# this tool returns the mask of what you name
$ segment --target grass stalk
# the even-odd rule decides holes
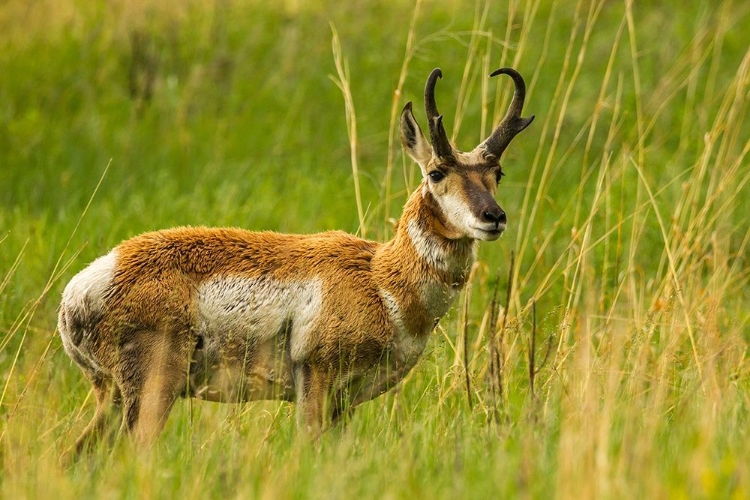
[[[367,230],[360,186],[359,161],[357,123],[355,108],[350,86],[350,77],[348,63],[344,55],[339,37],[335,25],[331,22],[332,40],[332,52],[337,73],[336,77],[330,77],[341,91],[344,97],[347,128],[350,150],[350,157],[359,225],[358,232],[363,238],[367,238]]]

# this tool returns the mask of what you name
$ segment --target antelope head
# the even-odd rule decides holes
[[[500,163],[500,158],[512,139],[532,122],[535,117],[521,118],[525,95],[525,83],[520,74],[512,68],[501,68],[492,73],[490,77],[502,74],[510,75],[515,85],[514,96],[505,117],[488,138],[470,152],[461,152],[450,143],[436,105],[434,93],[436,81],[443,76],[440,69],[433,70],[427,80],[425,88],[425,107],[429,128],[430,141],[428,142],[413,115],[411,102],[407,103],[401,114],[401,135],[403,144],[408,154],[419,164],[423,177],[422,191],[425,202],[431,207],[435,220],[434,230],[451,240],[467,238],[488,241],[496,240],[506,228],[506,214],[493,197],[503,174]]]

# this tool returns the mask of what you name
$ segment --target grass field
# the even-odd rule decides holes
[[[750,494],[750,110],[750,4],[741,0],[660,2],[538,0],[497,2],[418,1],[154,1],[8,0],[0,8],[0,498],[452,498],[747,498]],[[125,442],[111,450],[105,445],[66,471],[57,460],[90,419],[95,407],[89,384],[64,352],[55,329],[60,292],[72,275],[122,240],[147,230],[183,225],[231,226],[302,233],[341,229],[383,241],[392,236],[392,220],[418,181],[419,170],[402,152],[394,120],[409,99],[423,128],[422,89],[431,68],[443,68],[436,95],[448,129],[461,149],[471,149],[490,132],[510,101],[508,81],[485,78],[492,70],[508,64],[525,75],[529,89],[524,113],[537,119],[509,148],[497,200],[508,214],[509,229],[500,241],[482,245],[469,287],[437,329],[422,360],[399,388],[359,408],[349,425],[329,432],[313,445],[297,438],[292,404],[268,402],[234,406],[180,400],[155,448],[138,453]],[[489,369],[493,341],[501,370]]]

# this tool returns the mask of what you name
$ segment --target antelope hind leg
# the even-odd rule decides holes
[[[61,458],[61,465],[68,467],[84,452],[90,449],[104,436],[118,424],[121,417],[119,402],[119,389],[113,384],[111,379],[99,374],[92,375],[84,372],[91,381],[97,402],[97,406],[93,417],[73,446],[64,452]]]
[[[151,445],[162,431],[175,400],[186,387],[190,343],[186,341],[188,335],[172,334],[154,334],[149,332],[140,334],[138,344],[130,349],[138,349],[139,353],[133,363],[122,363],[118,378],[122,392],[123,406],[123,417],[121,430],[131,436],[138,445],[145,446]]]

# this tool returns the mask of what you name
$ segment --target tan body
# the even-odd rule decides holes
[[[400,381],[417,362],[432,331],[467,280],[478,239],[495,240],[505,227],[505,215],[492,198],[499,175],[498,157],[481,148],[467,154],[452,150],[449,158],[434,153],[427,144],[407,105],[402,116],[402,133],[407,150],[419,163],[426,178],[407,202],[393,241],[381,244],[336,231],[304,236],[231,229],[183,228],[147,233],[124,242],[75,276],[64,290],[58,325],[65,349],[93,384],[98,403],[96,415],[76,444],[75,453],[107,428],[110,416],[139,441],[150,441],[159,433],[177,396],[235,403],[259,399],[280,399],[297,402],[299,422],[315,432],[350,408],[378,396]]]

